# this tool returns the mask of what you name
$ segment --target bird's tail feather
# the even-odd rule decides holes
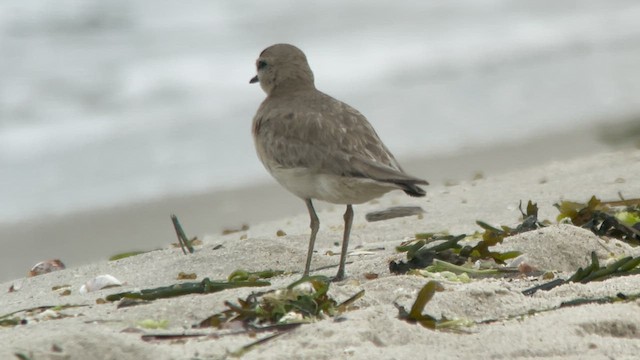
[[[398,183],[398,184],[407,195],[414,197],[423,197],[426,195],[426,191],[414,183]]]

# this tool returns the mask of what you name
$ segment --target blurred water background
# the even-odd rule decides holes
[[[0,224],[176,195],[231,188],[269,179],[256,158],[250,134],[251,119],[264,95],[259,86],[247,84],[255,73],[254,60],[264,47],[281,41],[298,45],[309,57],[318,88],[356,107],[369,118],[385,142],[399,158],[427,156],[455,151],[462,148],[517,141],[536,135],[552,134],[599,124],[614,124],[616,120],[640,113],[640,5],[637,0],[585,0],[345,1],[299,2],[119,0],[5,0],[0,3]]]

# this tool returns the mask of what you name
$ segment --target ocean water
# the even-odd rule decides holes
[[[398,158],[446,153],[470,146],[486,145],[597,124],[640,113],[640,1],[587,0],[395,1],[326,1],[309,4],[297,1],[253,2],[247,1],[69,0],[5,0],[0,3],[0,224],[174,195],[248,185],[269,179],[255,155],[250,133],[251,119],[264,95],[258,85],[247,84],[255,73],[254,60],[263,48],[277,42],[291,42],[305,51],[314,71],[318,88],[356,107],[366,115]]]

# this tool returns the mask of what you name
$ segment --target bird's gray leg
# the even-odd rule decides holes
[[[318,217],[313,206],[311,199],[304,199],[310,216],[310,223],[311,233],[309,241],[309,245],[306,263],[304,272],[303,277],[309,276],[310,267],[317,233],[319,229],[320,222]]]
[[[339,281],[344,279],[345,271],[346,255],[347,255],[349,239],[353,220],[353,211],[352,206],[350,203],[347,207],[343,217],[345,222],[344,229],[344,233],[342,245],[342,249],[340,258],[340,262],[339,266],[338,271],[333,281]]]

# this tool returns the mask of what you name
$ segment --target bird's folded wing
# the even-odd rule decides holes
[[[255,139],[259,155],[268,166],[283,168],[306,168],[318,173],[331,175],[360,177],[387,182],[406,182],[420,184],[428,184],[424,180],[404,174],[393,157],[384,146],[368,123],[363,124],[359,127],[352,124],[347,128],[352,131],[343,131],[341,126],[331,126],[318,115],[306,113],[303,117],[286,121],[276,118],[267,119],[261,122],[259,129],[260,135]],[[307,123],[302,127],[302,121]]]
[[[429,185],[427,181],[407,174],[396,169],[377,163],[365,158],[355,156],[350,159],[351,167],[354,171],[352,175],[365,177],[384,182],[399,183],[407,182],[408,183]]]

